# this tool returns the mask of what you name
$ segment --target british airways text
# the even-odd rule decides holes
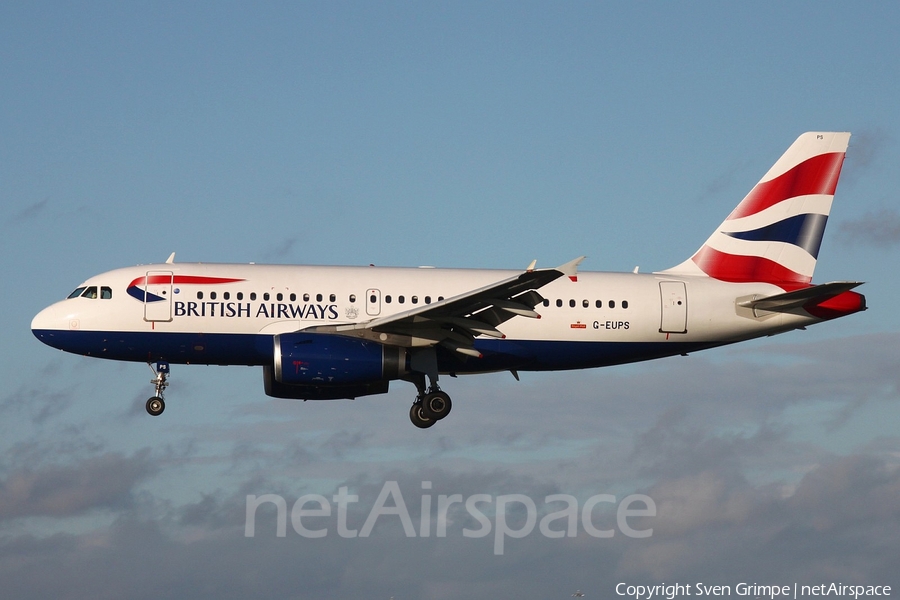
[[[254,303],[226,302],[215,302],[175,301],[174,306],[174,317],[205,317],[246,318],[253,317],[260,318],[333,320],[339,317],[336,305],[271,303],[262,303],[254,308]]]

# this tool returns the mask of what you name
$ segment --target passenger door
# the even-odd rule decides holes
[[[173,271],[148,271],[145,278],[144,287],[144,320],[150,322],[168,322],[172,320]]]
[[[687,333],[687,306],[686,287],[684,282],[676,281],[659,281],[661,300],[661,318],[660,333]]]

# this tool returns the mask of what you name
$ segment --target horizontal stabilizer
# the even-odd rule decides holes
[[[831,282],[771,296],[738,302],[741,307],[774,312],[785,312],[811,303],[818,304],[861,285],[862,282]]]

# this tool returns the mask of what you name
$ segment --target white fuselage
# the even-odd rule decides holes
[[[50,306],[35,317],[32,328],[47,343],[75,353],[124,360],[212,364],[268,364],[273,336],[317,326],[359,323],[433,303],[516,275],[516,271],[455,269],[175,263],[138,266],[110,271],[89,279],[78,288],[96,288],[99,293],[67,299]],[[738,306],[740,300],[783,292],[776,286],[764,283],[728,283],[705,277],[674,277],[658,274],[580,272],[575,282],[565,276],[539,289],[545,300],[534,308],[541,319],[515,317],[497,326],[506,339],[477,338],[477,346],[484,348],[485,360],[471,359],[441,371],[474,372],[503,369],[542,370],[594,367],[671,355],[793,329],[821,320],[803,312],[758,313]],[[165,279],[160,285],[152,283],[154,276]],[[149,303],[150,294],[162,300]]]

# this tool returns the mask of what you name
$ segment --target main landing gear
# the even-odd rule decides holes
[[[413,381],[417,388],[418,394],[410,409],[409,417],[414,426],[424,429],[428,428],[447,416],[453,407],[450,397],[438,387],[436,378],[431,378],[431,384],[426,391],[424,374],[417,374]]]
[[[452,407],[452,403],[450,397],[445,392],[431,388],[428,393],[418,395],[411,407],[410,412],[410,420],[417,427],[425,429],[432,426],[439,420],[443,419],[449,414]]]
[[[439,389],[438,382],[439,373],[436,353],[434,347],[429,347],[412,353],[410,362],[412,372],[403,378],[411,382],[416,386],[418,394],[410,410],[409,416],[411,421],[416,427],[424,429],[432,426],[439,420],[443,419],[450,413],[452,405],[449,395]],[[426,390],[426,375],[429,384]]]
[[[155,385],[155,395],[147,400],[145,408],[151,416],[159,416],[165,409],[165,402],[163,396],[165,388],[169,385],[167,379],[170,370],[170,366],[168,362],[161,361],[157,363],[155,370],[148,362],[148,365],[156,377],[150,382]]]

